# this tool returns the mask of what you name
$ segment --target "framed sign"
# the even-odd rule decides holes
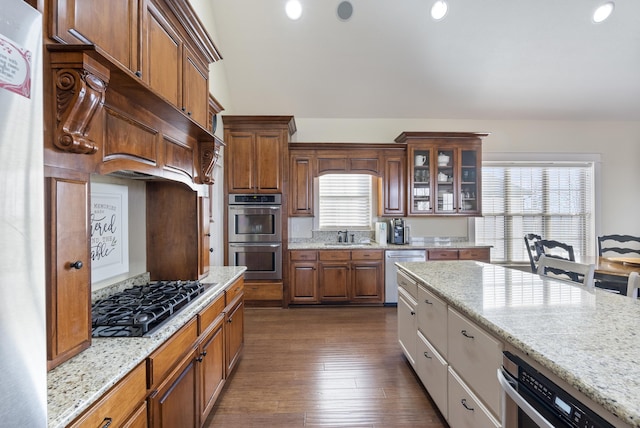
[[[128,186],[102,183],[91,183],[91,212],[90,216],[91,226],[91,236],[90,240],[92,282],[96,282],[128,272],[129,268],[128,237]]]

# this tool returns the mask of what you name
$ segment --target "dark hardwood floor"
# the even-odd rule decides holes
[[[447,426],[401,352],[397,339],[397,324],[396,307],[312,307],[283,309],[267,308],[247,308],[245,312],[245,345],[241,362],[226,384],[221,396],[206,423],[206,427],[426,427],[430,428]]]

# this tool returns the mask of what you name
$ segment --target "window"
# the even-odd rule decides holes
[[[371,225],[372,197],[372,179],[370,175],[360,174],[328,174],[319,177],[319,223],[320,229],[326,229],[344,227],[369,229]]]
[[[523,238],[526,233],[536,233],[547,239],[557,240],[573,245],[576,257],[592,255],[594,246],[594,162],[571,163],[543,162],[536,163],[498,162],[483,162],[482,175],[482,197],[483,217],[475,219],[475,241],[492,245],[492,261],[500,263],[528,263],[528,257]]]

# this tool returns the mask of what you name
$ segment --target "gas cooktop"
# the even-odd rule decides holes
[[[205,291],[205,286],[198,281],[157,281],[145,285],[137,286],[124,290],[109,297],[96,301],[92,306],[92,337],[139,337],[149,333]]]

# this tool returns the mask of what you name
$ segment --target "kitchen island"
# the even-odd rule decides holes
[[[148,337],[93,338],[91,347],[52,370],[48,374],[48,428],[61,428],[66,426],[82,413],[105,393],[161,346],[175,333],[191,320],[212,301],[225,292],[227,288],[243,275],[246,268],[242,267],[211,267],[210,274],[200,281],[205,284],[214,284],[189,305],[185,307]]]
[[[637,361],[640,354],[640,337],[635,328],[640,316],[640,302],[599,289],[587,290],[582,287],[562,281],[545,278],[526,272],[473,261],[442,261],[438,262],[415,262],[397,263],[400,270],[415,279],[430,292],[441,299],[452,309],[462,314],[505,344],[505,349],[514,349],[616,417],[620,426],[640,426],[640,367]]]

